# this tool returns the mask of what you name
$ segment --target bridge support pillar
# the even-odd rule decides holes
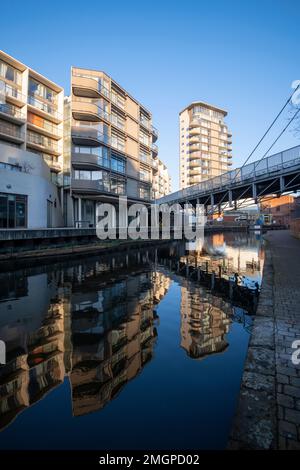
[[[284,191],[285,184],[284,181],[284,177],[282,176],[280,176],[280,192],[283,193]]]
[[[229,206],[230,207],[232,207],[232,190],[229,190],[228,192]]]
[[[255,183],[253,183],[252,186],[252,192],[253,198],[255,201],[256,203],[257,201],[257,187]]]

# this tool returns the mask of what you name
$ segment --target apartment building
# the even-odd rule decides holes
[[[157,130],[152,126],[152,114],[114,80],[104,72],[73,67],[71,71],[71,94],[70,99],[66,100],[65,112],[69,117],[65,125],[70,127],[70,143],[66,142],[65,153],[65,164],[70,166],[64,170],[70,173],[71,179],[71,196],[68,202],[71,207],[72,220],[69,224],[82,227],[94,226],[96,206],[97,202],[108,202],[117,204],[119,195],[126,195],[129,204],[137,201],[148,202],[152,199],[152,189],[153,175],[158,171],[155,162],[158,152],[156,143],[157,137]]]
[[[200,101],[191,104],[181,111],[179,115],[180,145],[180,190],[219,175],[229,170],[232,163],[231,134],[224,120],[227,114],[225,110]]]
[[[60,196],[58,189],[61,179],[60,173],[63,168],[63,89],[48,79],[7,54],[0,50],[0,228],[36,228],[61,225]]]
[[[171,178],[169,174],[167,166],[159,159],[157,159],[155,165],[156,163],[156,167],[157,171],[154,172],[153,177],[153,184],[152,188],[153,194],[153,199],[155,200],[168,194],[171,193]]]

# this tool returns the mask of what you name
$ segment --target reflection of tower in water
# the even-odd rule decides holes
[[[194,285],[188,281],[184,281],[181,291],[181,345],[186,351],[189,356],[193,358],[202,358],[210,354],[218,353],[223,351],[227,348],[228,344],[225,338],[229,330],[231,310],[231,306],[222,299],[212,295],[205,289]]]

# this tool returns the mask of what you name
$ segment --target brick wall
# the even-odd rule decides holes
[[[290,228],[292,235],[298,238],[300,238],[300,218],[295,218],[290,221]]]

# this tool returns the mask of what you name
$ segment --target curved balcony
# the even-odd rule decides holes
[[[158,149],[157,145],[153,143],[151,146],[151,148],[153,155],[156,155],[154,156],[158,155]]]
[[[110,145],[110,139],[108,135],[103,133],[96,129],[94,129],[90,126],[80,126],[76,127],[76,126],[72,128],[72,140],[75,145],[82,145],[93,146],[95,147],[101,145],[101,144]]]
[[[190,144],[195,143],[201,143],[201,137],[199,133],[195,134],[191,136],[190,136],[189,140]]]
[[[107,187],[106,189],[105,189],[102,182],[98,180],[83,180],[72,178],[71,181],[71,185],[72,191],[79,193],[92,194],[98,195],[101,194],[110,194]],[[116,197],[117,195],[118,194],[113,195]]]
[[[190,137],[197,135],[200,135],[201,131],[200,130],[200,125],[197,125],[199,126],[190,129],[189,134]]]
[[[195,143],[191,145],[190,145],[189,149],[190,153],[194,152],[198,152],[201,151],[201,147],[200,143]]]
[[[201,126],[201,120],[199,120],[195,119],[191,121],[190,124],[190,128],[199,127]]]
[[[83,121],[87,121],[98,122],[102,120],[105,120],[109,122],[109,114],[101,107],[94,103],[83,100],[74,100],[72,103],[72,110],[73,118],[77,120]]]
[[[98,155],[93,154],[89,153],[80,153],[73,151],[72,152],[72,165],[77,168],[86,169],[99,169],[99,167],[103,167],[103,165],[101,165],[101,160]]]
[[[155,142],[157,141],[158,137],[158,133],[157,129],[153,126],[152,127],[152,131],[151,129],[152,135],[152,141]]]
[[[72,91],[75,96],[79,96],[93,98],[98,98],[103,96],[108,98],[110,94],[108,89],[102,85],[99,79],[90,77],[86,77],[79,74],[72,74]]]
[[[200,167],[202,162],[200,161],[202,160],[193,160],[189,162],[189,167],[191,168]]]
[[[193,176],[201,174],[202,169],[201,166],[197,166],[199,167],[193,169],[189,171],[189,175],[190,177]]]
[[[7,103],[0,103],[0,115],[1,119],[20,125],[24,124],[26,118],[25,114],[22,109],[19,108],[11,104]]]

